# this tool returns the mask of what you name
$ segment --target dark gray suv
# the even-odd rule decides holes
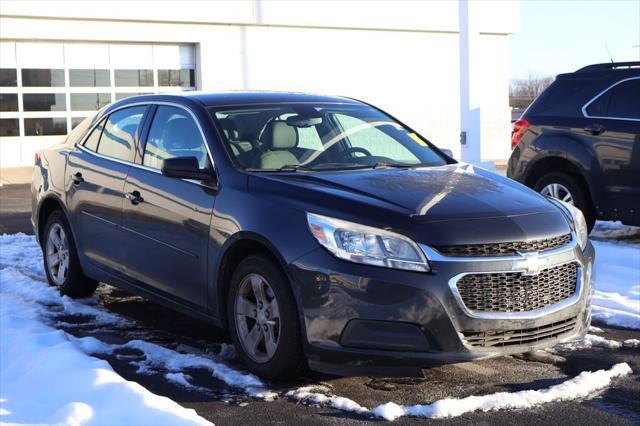
[[[423,366],[529,351],[584,336],[590,319],[591,274],[594,256],[582,214],[574,207],[544,197],[518,183],[467,164],[459,164],[413,130],[373,106],[351,99],[287,93],[196,94],[134,97],[114,103],[79,125],[63,144],[38,153],[33,181],[33,225],[43,249],[48,281],[70,297],[90,296],[102,280],[227,329],[241,358],[251,371],[268,378],[292,377],[306,365],[321,372],[419,375]]]

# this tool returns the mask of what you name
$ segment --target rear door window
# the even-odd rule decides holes
[[[98,146],[100,139],[106,120],[107,119],[103,120],[94,128],[89,136],[84,143],[84,147],[92,151],[97,151]]]
[[[147,107],[145,106],[140,106],[123,109],[115,112],[108,117],[98,144],[97,152],[104,155],[117,159],[130,161],[133,149],[137,132]]]

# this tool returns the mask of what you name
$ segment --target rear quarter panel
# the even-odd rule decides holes
[[[32,197],[32,216],[31,220],[37,235],[40,230],[38,224],[40,209],[45,199],[54,198],[64,207],[64,195],[66,191],[66,169],[67,155],[72,148],[64,145],[59,145],[43,150],[40,154],[40,160],[35,164],[31,187]]]
[[[584,122],[582,118],[553,117],[540,116],[530,118],[531,126],[520,144],[516,147],[509,160],[507,175],[511,178],[528,185],[534,185],[536,169],[543,161],[552,158],[558,158],[569,161],[578,171],[588,184],[592,198],[596,203],[601,197],[601,191],[599,183],[602,172],[595,153],[593,137],[584,131]]]

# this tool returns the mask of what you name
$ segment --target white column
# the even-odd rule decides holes
[[[459,35],[460,89],[460,116],[461,138],[461,159],[465,162],[479,164],[481,160],[481,119],[480,96],[480,72],[478,64],[480,54],[478,23],[474,16],[473,9],[478,6],[476,2],[465,0],[459,0]]]

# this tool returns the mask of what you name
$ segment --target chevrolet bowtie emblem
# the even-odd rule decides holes
[[[514,269],[524,271],[523,274],[526,275],[537,275],[547,264],[547,257],[540,257],[538,253],[534,252],[535,253],[519,253],[525,259],[514,261]]]

